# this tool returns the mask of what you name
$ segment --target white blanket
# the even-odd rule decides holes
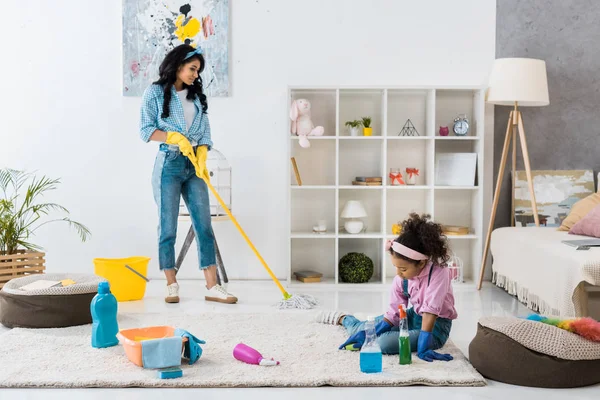
[[[543,314],[564,317],[583,316],[587,308],[586,297],[583,282],[600,287],[600,247],[594,247],[586,251],[579,250],[561,243],[562,240],[590,239],[589,238],[558,231],[554,228],[536,227],[510,227],[497,229],[492,233],[491,250],[493,258],[493,282],[518,298],[530,308]]]

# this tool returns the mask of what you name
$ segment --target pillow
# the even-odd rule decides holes
[[[593,209],[600,204],[600,193],[595,193],[577,202],[573,205],[569,214],[563,221],[561,226],[557,229],[560,231],[568,231],[579,221]]]
[[[571,234],[590,236],[600,238],[600,204],[587,214],[579,221],[573,225],[569,232]]]

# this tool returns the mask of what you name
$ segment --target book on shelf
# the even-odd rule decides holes
[[[297,280],[306,283],[310,283],[321,282],[321,277],[322,279],[323,274],[315,271],[298,271],[293,273],[295,274]]]
[[[373,182],[382,182],[382,177],[367,177],[357,176],[355,179],[355,181],[360,182],[368,182],[366,183]]]
[[[444,225],[442,228],[443,233],[446,235],[468,235],[469,233],[469,227],[461,226],[454,226]]]
[[[354,181],[353,180],[352,185],[359,186],[382,186],[382,182],[368,182]]]

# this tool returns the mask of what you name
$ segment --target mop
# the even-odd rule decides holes
[[[285,289],[269,267],[266,262],[248,237],[227,206],[219,194],[212,185],[208,176],[208,171],[205,170],[207,174],[202,174],[202,178],[236,227],[246,242],[250,247],[265,269],[283,294],[283,299],[276,305],[281,309],[311,309],[318,305],[317,301],[313,296],[300,294],[290,295]],[[192,162],[198,171],[199,167],[197,163],[192,160]]]

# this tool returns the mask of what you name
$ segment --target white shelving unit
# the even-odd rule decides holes
[[[464,280],[470,280],[471,265],[479,265],[483,238],[483,217],[484,91],[483,87],[377,87],[359,88],[337,87],[290,87],[288,91],[289,105],[294,99],[305,98],[311,102],[313,123],[325,127],[324,137],[309,137],[312,147],[305,149],[299,146],[298,137],[291,135],[288,124],[289,156],[295,158],[303,186],[298,186],[292,166],[289,161],[289,186],[290,234],[288,244],[289,267],[288,284],[305,286],[324,285],[341,285],[353,288],[389,284],[396,273],[384,248],[385,240],[394,238],[392,225],[406,218],[410,212],[429,213],[437,223],[470,227],[470,235],[448,237],[452,251],[463,260]],[[436,155],[450,152],[477,153],[477,173],[474,186],[454,187],[436,185],[435,178]],[[351,251],[366,253],[373,261],[375,266],[372,280],[365,284],[348,284],[338,281],[338,260]],[[365,233],[349,234],[344,231],[340,214],[347,200],[361,200],[367,212]],[[390,186],[388,176],[390,168],[399,168],[406,178],[406,167],[418,168],[420,173],[415,186]],[[350,136],[345,126],[345,121],[359,119],[365,116],[372,117],[373,136]],[[454,136],[452,129],[454,118],[460,114],[466,114],[470,123],[468,137]],[[300,283],[292,273],[302,270],[313,270],[323,273],[323,281],[318,283]],[[383,178],[383,186],[352,186],[355,176],[379,176]],[[408,119],[412,121],[420,136],[397,136]],[[318,220],[327,220],[327,234],[311,233]],[[450,136],[438,136],[439,126],[449,126]]]

